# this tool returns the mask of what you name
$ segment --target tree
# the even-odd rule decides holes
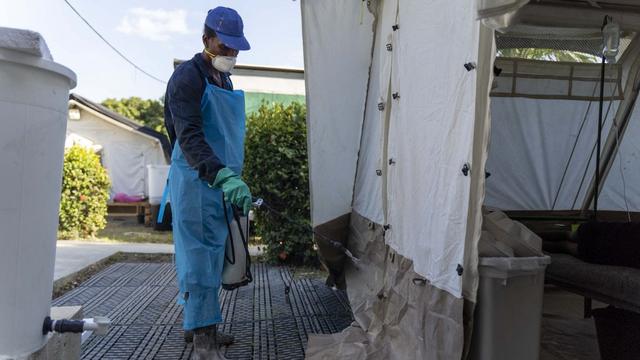
[[[93,237],[100,230],[106,226],[107,204],[109,196],[110,181],[107,172],[101,164],[98,156],[92,151],[79,146],[74,146],[67,149],[64,156],[63,174],[61,198],[59,216],[59,233],[61,238]]]
[[[248,115],[245,145],[245,157],[243,177],[249,185],[254,195],[263,198],[266,204],[280,212],[281,216],[262,208],[256,211],[256,232],[267,246],[266,259],[275,262],[283,262],[297,264],[317,264],[317,254],[310,231],[310,209],[306,130],[306,108],[296,101],[286,106],[280,103],[264,104],[256,111]]]
[[[122,99],[109,98],[103,101],[102,105],[130,119],[137,121],[143,125],[153,129],[166,135],[166,130],[164,126],[164,108],[162,100],[144,99],[137,97],[131,97],[129,98],[120,98]]]

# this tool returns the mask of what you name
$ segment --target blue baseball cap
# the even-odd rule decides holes
[[[209,10],[205,21],[205,25],[215,31],[217,36],[224,45],[235,50],[250,50],[250,45],[243,33],[243,22],[239,14],[234,9],[223,7],[216,7],[216,8]]]

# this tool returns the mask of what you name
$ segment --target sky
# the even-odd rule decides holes
[[[244,32],[252,47],[250,51],[239,53],[238,64],[247,64],[303,68],[303,58],[300,9],[299,1],[289,0],[218,0],[214,1],[180,0],[68,0],[106,39],[142,69],[165,81],[172,75],[174,58],[188,59],[202,50],[201,33],[207,11],[217,6],[225,6],[235,8],[244,20]],[[156,99],[160,98],[164,93],[166,85],[151,79],[135,69],[112,50],[79,18],[63,0],[0,0],[0,26],[33,30],[41,33],[46,41],[55,61],[73,70],[78,76],[78,86],[71,91],[95,101],[133,96]]]

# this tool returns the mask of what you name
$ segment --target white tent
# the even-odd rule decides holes
[[[170,160],[170,145],[166,136],[111,111],[102,106],[75,94],[70,94],[69,107],[78,112],[74,119],[68,120],[66,147],[76,144],[96,150],[100,154],[102,164],[106,168],[112,184],[110,193],[112,197],[117,193],[122,193],[132,196],[147,196],[147,165],[166,165]]]
[[[346,271],[336,264],[342,259],[328,259],[336,285],[346,285],[359,329],[333,338],[342,345],[318,351],[327,340],[310,340],[308,357],[370,358],[460,359],[469,343],[470,322],[478,287],[478,244],[482,222],[482,204],[506,210],[590,210],[594,195],[594,147],[598,113],[600,65],[496,58],[496,48],[552,48],[590,53],[603,42],[598,35],[604,14],[610,14],[628,34],[638,29],[640,6],[633,1],[598,1],[599,7],[592,7],[588,2],[544,0],[527,5],[527,0],[431,1],[380,0],[376,1],[305,0],[301,1],[307,94],[312,220],[316,231],[340,240],[362,261],[358,266],[346,265]],[[633,111],[637,95],[639,40],[631,36],[617,65],[608,65],[605,77],[605,124],[603,128],[600,209],[640,211],[640,188],[628,185],[640,177],[637,165],[639,150],[632,139],[640,133],[640,110]]]

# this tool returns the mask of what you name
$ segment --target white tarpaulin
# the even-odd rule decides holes
[[[636,106],[631,117],[628,127],[623,138],[620,134],[620,148],[610,170],[599,198],[599,208],[603,210],[628,210],[634,212],[640,211],[640,174],[640,144],[638,140],[640,137],[640,107]]]
[[[489,156],[486,169],[491,175],[486,182],[486,205],[506,210],[565,210],[580,209],[589,183],[594,173],[595,161],[595,147],[597,136],[598,102],[572,100],[547,100],[510,97],[493,97],[492,102],[492,133]],[[603,127],[603,139],[605,139],[617,109],[618,101],[613,101],[609,109],[609,102],[604,103],[604,115],[608,114]]]
[[[389,91],[391,71],[392,53],[386,49],[386,45],[392,43],[397,10],[397,0],[383,1],[380,7],[381,11],[378,15],[375,44],[372,61],[371,73],[358,161],[358,166],[353,205],[354,209],[363,216],[378,224],[385,224],[385,217],[383,203],[383,191],[386,169],[384,149],[386,127],[391,104]]]
[[[479,30],[480,26],[473,2],[439,0],[427,2],[400,2],[398,18],[402,28],[395,33],[393,48],[392,87],[391,92],[396,94],[396,99],[392,100],[389,134],[389,157],[388,202],[389,244],[402,255],[414,261],[415,271],[424,276],[435,286],[445,290],[458,297],[462,296],[462,280],[457,270],[463,265],[471,177],[464,175],[462,170],[466,163],[471,169],[476,93],[476,72],[465,68],[465,64],[473,65],[477,63]]]
[[[146,176],[145,147],[146,144],[139,144],[127,142],[115,142],[105,144],[106,149],[104,152],[103,161],[104,165],[107,170],[112,183],[111,192],[112,197],[117,193],[122,193],[132,195],[144,196],[146,192],[146,184],[145,180]],[[150,162],[153,164],[158,164],[158,162]]]
[[[365,2],[357,1],[349,1],[337,3],[333,1],[301,1],[302,13],[305,67],[311,70],[306,72],[307,100],[309,168],[312,200],[312,221],[314,225],[319,225],[351,212],[353,191],[369,72],[373,37],[373,17],[366,8]]]

